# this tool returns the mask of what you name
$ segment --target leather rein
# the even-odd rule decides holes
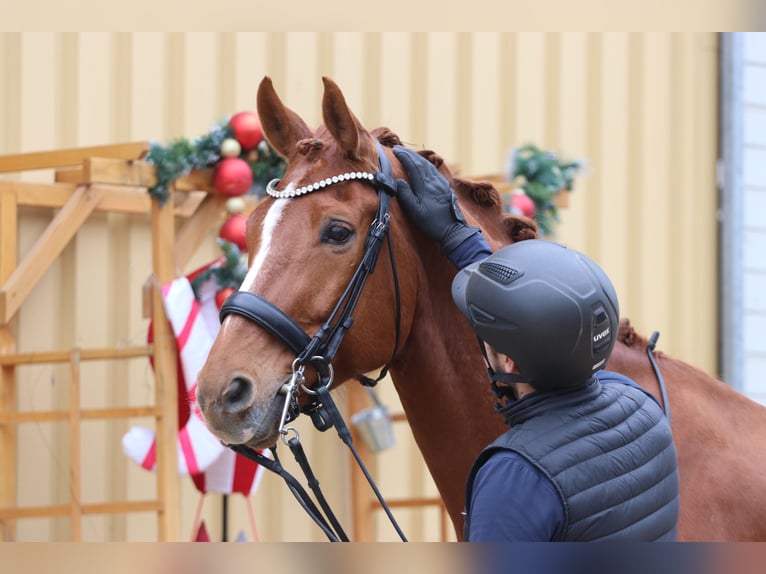
[[[285,398],[279,429],[282,441],[290,448],[316,498],[316,504],[298,481],[281,465],[274,446],[271,450],[273,459],[245,445],[227,445],[234,451],[281,476],[298,502],[331,541],[345,541],[349,540],[327,502],[309,464],[296,429],[287,425],[303,412],[310,416],[315,427],[323,432],[334,426],[342,441],[347,445],[402,541],[407,540],[354,447],[350,432],[330,394],[334,374],[332,362],[346,333],[354,323],[353,314],[369,275],[374,271],[383,242],[387,242],[391,262],[396,302],[396,335],[392,355],[375,380],[358,374],[359,383],[372,387],[385,376],[398,350],[400,335],[400,298],[398,277],[390,235],[390,201],[396,190],[389,160],[377,141],[380,170],[376,173],[353,172],[329,178],[297,190],[276,191],[277,179],[268,184],[267,193],[276,198],[297,196],[350,180],[362,180],[374,186],[379,200],[377,211],[367,234],[363,256],[339,300],[326,321],[312,338],[289,315],[267,300],[253,293],[239,290],[228,297],[220,311],[221,322],[230,314],[242,316],[263,328],[295,353],[290,380],[279,391]],[[306,386],[304,372],[308,365],[316,369],[318,380],[314,388]],[[301,389],[312,397],[310,404],[301,408],[297,399]]]

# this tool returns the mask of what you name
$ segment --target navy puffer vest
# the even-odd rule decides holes
[[[514,403],[502,411],[512,428],[481,452],[469,475],[466,494],[468,525],[470,520],[470,504],[473,481],[479,468],[496,450],[505,449],[520,454],[549,477],[558,491],[564,507],[565,525],[561,540],[572,541],[610,540],[669,541],[676,539],[679,504],[679,485],[676,453],[669,424],[658,404],[640,389],[618,382],[601,384],[595,376],[586,386],[567,392],[537,392]],[[606,381],[613,375],[599,373]],[[469,530],[463,534],[470,540]]]

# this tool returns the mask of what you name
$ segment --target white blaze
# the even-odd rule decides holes
[[[289,200],[287,199],[277,199],[267,213],[264,219],[261,235],[260,247],[239,289],[241,291],[247,291],[253,289],[255,285],[256,278],[268,255],[270,248],[273,235],[276,228],[282,217],[283,211]],[[227,328],[231,314],[223,322],[221,326],[221,336]]]
[[[282,217],[283,211],[289,200],[287,199],[277,199],[267,213],[264,219],[261,235],[260,247],[254,258],[245,278],[239,290],[244,291],[252,290],[255,286],[256,278],[263,264],[268,256],[271,245],[272,238],[275,230]]]

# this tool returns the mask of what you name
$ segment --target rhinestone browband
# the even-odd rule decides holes
[[[330,177],[315,183],[309,184],[296,189],[288,189],[280,191],[275,188],[280,183],[280,179],[274,179],[269,182],[266,187],[267,194],[275,198],[289,198],[304,195],[327,187],[334,184],[352,180],[360,180],[373,181],[375,177],[374,173],[366,172],[350,172],[339,175]]]

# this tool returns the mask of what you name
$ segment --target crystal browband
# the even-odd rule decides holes
[[[325,188],[331,185],[352,180],[360,180],[373,181],[375,177],[374,173],[366,172],[350,172],[339,175],[330,177],[308,185],[295,189],[288,189],[280,191],[275,188],[280,183],[280,179],[274,179],[269,182],[266,187],[267,194],[275,198],[288,198],[295,197]]]

